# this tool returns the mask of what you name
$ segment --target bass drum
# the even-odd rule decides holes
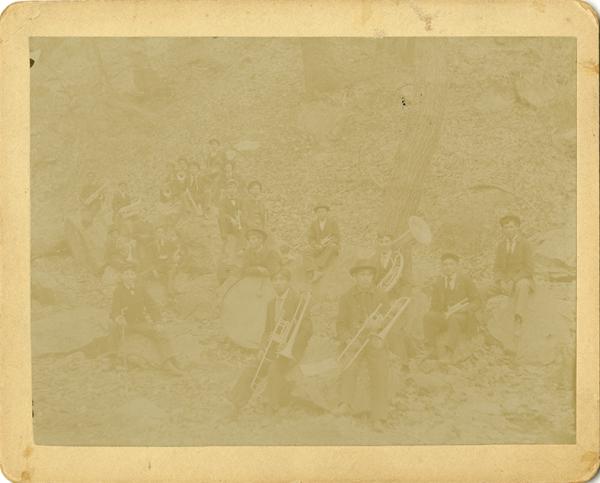
[[[269,280],[263,277],[245,277],[231,285],[224,295],[221,307],[221,319],[226,335],[236,344],[247,349],[258,349],[264,330],[268,303],[276,296]]]

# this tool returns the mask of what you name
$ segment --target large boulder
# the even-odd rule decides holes
[[[90,307],[77,307],[69,309],[57,311],[45,317],[32,320],[31,325],[32,355],[35,357],[47,354],[72,352],[84,346],[97,338],[106,334],[109,320],[107,310]]]

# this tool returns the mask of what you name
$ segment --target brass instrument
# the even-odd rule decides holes
[[[399,253],[392,257],[392,265],[385,275],[382,278],[379,282],[377,286],[384,291],[388,292],[394,287],[401,276],[403,271],[404,265],[404,259],[403,254]]]
[[[123,218],[127,218],[134,215],[139,214],[139,212],[141,208],[141,201],[142,200],[138,199],[137,200],[123,207],[118,210],[118,214]]]
[[[396,284],[402,274],[404,266],[404,256],[399,252],[398,247],[404,245],[416,242],[427,245],[431,242],[432,236],[430,229],[426,222],[422,218],[415,216],[411,216],[408,220],[408,229],[391,243],[396,247],[395,254],[392,259],[392,266],[378,284],[378,287],[388,293]]]
[[[432,237],[431,231],[428,225],[422,218],[415,216],[410,216],[408,220],[408,229],[391,243],[394,245],[401,245],[407,243],[406,239],[408,238],[408,243],[417,242],[421,244],[428,245],[431,243]]]
[[[193,197],[188,187],[185,191],[187,197],[191,204],[193,208],[195,213],[198,213],[199,211],[197,204],[193,198]]]
[[[445,313],[445,317],[447,318],[454,314],[455,313],[459,312],[465,308],[469,305],[469,301],[466,297],[464,299],[449,307]]]
[[[108,183],[107,182],[103,182],[98,189],[88,196],[86,199],[82,200],[84,205],[87,206],[89,205],[99,197],[101,196],[103,190],[104,190]]]
[[[366,319],[356,334],[349,342],[337,358],[337,364],[340,368],[342,372],[349,368],[370,342],[371,338],[375,337],[384,340],[397,320],[404,311],[410,302],[410,298],[406,297],[400,297],[391,304],[389,309],[384,314],[380,314],[382,304],[379,304]],[[373,325],[379,325],[380,329],[376,332],[373,331]]]
[[[277,322],[270,336],[261,359],[256,370],[250,386],[253,391],[256,389],[262,370],[266,363],[272,362],[278,354],[287,357],[291,357],[291,351],[304,316],[307,307],[311,297],[311,293],[309,292],[301,297],[290,321],[284,319],[283,314]],[[281,349],[279,348],[284,344],[286,345]]]
[[[280,350],[278,354],[289,359],[293,359],[292,351],[295,344],[298,333],[301,326],[304,314],[307,306],[308,306],[311,296],[311,292],[308,292],[306,296],[302,299],[301,299],[300,303],[305,302],[301,313],[295,322],[289,324],[293,327],[285,345],[282,350]]]
[[[232,222],[237,229],[241,231],[242,230],[241,217],[241,210],[237,209],[236,211],[236,215],[232,217],[231,218]]]
[[[321,239],[320,243],[322,247],[326,247],[333,243],[335,243],[335,238],[333,234],[329,234],[331,235],[328,235],[322,239]]]

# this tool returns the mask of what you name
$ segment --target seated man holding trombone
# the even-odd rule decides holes
[[[388,364],[385,338],[409,302],[408,297],[401,298],[390,304],[386,293],[373,283],[378,268],[369,260],[360,260],[351,267],[350,272],[355,280],[355,285],[341,297],[336,325],[337,338],[342,348],[337,360],[341,371],[341,402],[335,412],[339,414],[351,414],[356,393],[359,370],[362,362],[366,362],[369,376],[370,392],[370,414],[374,429],[381,432],[384,428],[389,406],[388,387]]]
[[[426,349],[430,355],[436,356],[441,360],[445,360],[455,355],[461,334],[473,333],[476,323],[475,312],[480,306],[480,296],[474,283],[468,275],[459,272],[459,257],[453,253],[445,253],[441,256],[442,274],[434,281],[431,302],[431,309],[425,316],[423,322],[424,337]]]
[[[287,374],[302,358],[312,333],[312,324],[310,318],[310,293],[300,295],[290,287],[291,273],[285,268],[281,268],[272,274],[271,279],[276,296],[268,303],[264,334],[256,358],[256,363],[243,371],[227,397],[234,407],[232,416],[236,416],[258,390],[262,382],[266,379],[266,394],[270,410],[274,414],[287,403],[291,390],[290,384],[286,379]]]

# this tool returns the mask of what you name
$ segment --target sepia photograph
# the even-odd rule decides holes
[[[574,38],[52,38],[30,39],[31,139],[31,314],[34,438],[43,445],[289,445],[566,444],[575,442],[576,226],[576,43]]]
[[[388,0],[277,2],[267,0],[71,2],[13,3],[0,16],[0,395],[0,470],[9,481],[377,481],[554,482],[590,480],[600,464],[598,73],[598,16],[580,0],[512,0],[488,2]]]

